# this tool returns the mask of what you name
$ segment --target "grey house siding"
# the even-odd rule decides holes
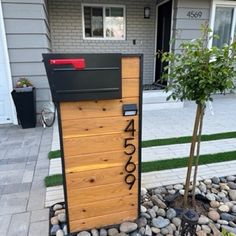
[[[171,48],[178,52],[179,45],[184,41],[191,40],[195,38],[198,38],[201,34],[201,25],[204,24],[208,24],[209,22],[210,16],[211,0],[196,0],[192,1],[186,0],[177,0],[179,1],[175,1],[174,7],[173,26],[173,37],[175,40],[174,46],[175,47]],[[199,19],[192,19],[187,16],[187,12],[192,11],[201,11],[203,16]]]
[[[104,53],[144,53],[144,84],[153,82],[154,64],[155,36],[155,22],[156,18],[155,13],[155,0],[111,0],[107,1],[99,0],[90,0],[86,1],[76,0],[48,0],[52,42],[52,51],[57,52]],[[83,40],[82,27],[82,14],[81,3],[89,3],[118,4],[126,6],[126,40],[113,41],[103,40]],[[145,6],[149,6],[151,9],[151,19],[144,19],[143,15]],[[136,39],[137,44],[133,46],[133,40]]]
[[[50,99],[50,95],[49,88],[44,67],[43,67],[41,54],[49,52],[50,48],[50,40],[47,8],[44,0],[2,0],[4,20],[6,32],[9,55],[13,82],[13,87],[20,76],[27,77],[33,84],[36,88],[37,108],[38,113],[41,109],[41,105]]]

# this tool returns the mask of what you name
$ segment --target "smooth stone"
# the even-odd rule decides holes
[[[176,184],[175,186],[174,184],[174,189],[179,190],[181,190],[185,187],[181,184]]]
[[[206,193],[206,191],[207,189],[205,184],[201,182],[200,183],[199,188],[201,192]]]
[[[152,232],[155,234],[157,234],[161,232],[161,230],[160,229],[155,227],[151,227]]]
[[[52,226],[50,231],[51,235],[55,236],[57,231],[61,229],[59,225],[57,224]]]
[[[225,198],[221,198],[221,200],[224,204],[230,201],[227,197],[223,197]]]
[[[91,232],[92,236],[99,236],[99,231],[96,229],[92,229]]]
[[[227,226],[224,226],[223,224],[222,228],[223,228],[228,232],[230,232],[236,234],[236,228],[231,227]]]
[[[158,217],[159,216],[165,217],[166,215],[166,213],[164,209],[160,208],[161,209],[158,209],[156,213]]]
[[[156,216],[156,212],[152,209],[148,209],[147,212],[151,217],[151,218],[155,218]]]
[[[99,235],[102,236],[107,236],[107,230],[103,228],[101,229],[100,230]]]
[[[218,190],[214,188],[212,188],[211,191],[213,194],[218,194]]]
[[[210,179],[205,179],[204,182],[205,185],[211,185],[212,184],[212,180]]]
[[[60,204],[56,204],[53,206],[53,210],[56,211],[62,209],[64,207]]]
[[[226,197],[225,193],[221,192],[219,192],[218,195],[218,197],[222,198],[220,199],[226,198]]]
[[[166,229],[167,229],[169,234],[173,235],[174,231],[171,225],[171,224],[167,226]]]
[[[229,195],[232,201],[236,201],[236,190],[229,190]]]
[[[167,207],[165,203],[159,199],[156,195],[153,195],[152,198],[153,203],[159,207],[165,209]]]
[[[168,193],[172,195],[174,195],[176,192],[176,190],[175,190],[171,189],[173,190],[168,190]]]
[[[215,200],[215,195],[210,193],[208,193],[207,195],[206,193],[206,198],[210,201],[215,201],[216,199]]]
[[[226,178],[222,177],[220,177],[220,181],[223,183],[227,183],[227,182]]]
[[[62,213],[65,213],[65,209],[61,209],[56,211],[55,210],[54,216],[56,216]]]
[[[64,225],[63,230],[64,234],[67,235],[68,233],[67,225]]]
[[[229,207],[230,211],[231,211],[231,210],[234,205],[232,202],[228,202],[224,204],[227,205]]]
[[[120,232],[115,228],[111,228],[109,229],[108,230],[108,235],[110,236],[114,236]]]
[[[223,220],[219,220],[216,222],[222,225],[228,225],[228,221]]]
[[[156,211],[160,208],[159,207],[155,205],[155,207],[154,205],[152,209],[156,212],[158,212]]]
[[[151,219],[151,216],[149,215],[150,214],[144,213],[139,214],[147,219]]]
[[[202,225],[202,230],[208,234],[212,233],[211,232],[211,230],[209,226],[207,225]]]
[[[59,230],[56,232],[56,236],[64,236],[64,234],[63,230],[59,229],[61,230]]]
[[[166,219],[160,216],[156,218],[153,218],[152,221],[152,226],[153,226],[160,229],[163,228],[164,228],[170,224],[170,223],[169,219]]]
[[[224,205],[219,206],[218,210],[221,212],[227,212],[225,213],[229,212],[230,209],[229,208],[227,205],[223,204]]]
[[[169,234],[169,230],[166,228],[162,228],[161,230],[161,234],[164,235],[165,235]]]
[[[141,187],[141,196],[145,196],[147,193],[147,189],[143,187]]]
[[[236,228],[236,223],[235,223],[231,221],[229,221],[229,225],[234,228]]]
[[[148,210],[148,208],[152,208],[154,206],[153,202],[149,201],[145,202],[143,204],[144,208],[145,206]]]
[[[116,236],[129,236],[129,235],[123,232],[121,232],[115,235]],[[137,236],[139,236],[138,234]]]
[[[176,217],[176,212],[173,208],[169,208],[166,213],[166,217],[171,220],[172,219],[175,217]]]
[[[211,201],[210,204],[211,207],[214,208],[218,208],[220,205],[221,204],[217,201]]]
[[[141,205],[140,209],[142,213],[143,213],[147,212],[147,208],[142,205]]]
[[[197,236],[207,236],[206,232],[205,232],[202,230],[201,230],[197,232]]]
[[[172,190],[173,189],[173,185],[169,185],[167,186],[166,187],[167,190]]]
[[[183,189],[178,192],[183,196],[185,194],[185,190]]]
[[[172,219],[172,223],[178,228],[179,227],[181,223],[181,219],[176,217]]]
[[[154,190],[154,194],[161,194],[162,193],[162,189],[161,188],[157,188],[155,189]]]
[[[219,189],[220,188],[219,184],[212,184],[212,188]]]
[[[236,213],[236,205],[234,205],[231,209],[232,212],[235,213]]]
[[[221,236],[221,233],[213,223],[209,223],[209,227],[210,227],[212,231],[214,236]]]
[[[145,232],[145,236],[152,236],[152,231],[149,225],[146,225]]]
[[[209,213],[208,211],[208,216],[211,220],[216,221],[220,219],[220,216],[218,212],[216,211],[210,211]]]
[[[228,190],[230,189],[226,183],[221,183],[220,185],[220,189],[223,190],[229,191]]]
[[[121,224],[120,227],[120,231],[126,233],[130,233],[134,231],[138,228],[138,225],[136,223],[130,222],[125,222]]]
[[[209,218],[203,215],[202,215],[199,217],[198,224],[202,225],[205,225],[209,223]]]
[[[230,221],[234,221],[236,218],[236,217],[231,215],[231,214],[226,213],[222,213],[221,212],[220,217],[222,220]]]
[[[148,222],[146,218],[144,217],[142,217],[138,219],[137,222],[138,228],[145,227],[146,226]]]
[[[220,178],[215,176],[215,177],[212,178],[212,183],[217,184],[221,183],[220,182]]]
[[[227,176],[226,179],[230,182],[234,182],[236,179],[236,177],[234,176]]]
[[[195,191],[196,196],[197,194],[201,194],[201,192],[199,188],[197,187],[196,186]]]
[[[83,231],[79,233],[78,232],[77,236],[91,236],[91,234],[87,231]]]
[[[139,234],[144,235],[145,235],[145,227],[141,227],[138,232]]]
[[[59,215],[57,216],[59,221],[62,223],[65,223],[66,221],[66,214],[64,213],[59,213],[61,214],[57,214]]]
[[[230,189],[234,189],[235,191],[236,187],[236,183],[232,182],[229,182],[228,185]]]
[[[137,230],[129,234],[129,236],[142,236]]]
[[[55,216],[50,219],[52,220],[50,220],[52,225],[56,225],[59,224],[59,221],[57,216]]]

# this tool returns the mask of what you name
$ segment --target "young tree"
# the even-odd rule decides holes
[[[161,54],[162,61],[168,65],[164,68],[163,79],[168,79],[168,84],[165,91],[171,91],[171,94],[167,99],[196,101],[195,102],[197,106],[194,126],[193,131],[189,157],[188,160],[186,180],[185,184],[184,207],[187,207],[188,203],[188,198],[190,183],[192,169],[196,146],[197,143],[197,156],[195,159],[195,169],[193,190],[195,191],[195,187],[197,175],[198,157],[199,159],[201,136],[205,106],[207,101],[213,101],[212,95],[216,93],[222,93],[235,87],[233,81],[236,75],[235,67],[236,57],[236,41],[229,45],[225,45],[221,48],[213,47],[209,48],[207,47],[209,38],[208,35],[211,31],[205,26],[202,30],[202,34],[200,38],[191,41],[185,42],[180,45],[180,53],[166,52]],[[193,196],[196,194],[193,192]]]

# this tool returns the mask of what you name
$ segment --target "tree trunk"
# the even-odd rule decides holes
[[[192,198],[192,203],[194,208],[196,207],[195,194],[196,183],[197,179],[198,167],[200,152],[201,137],[202,133],[203,121],[205,109],[205,105],[201,105],[200,123],[199,128],[198,135],[197,152],[195,162],[194,176],[193,181]]]
[[[188,195],[190,183],[191,174],[193,162],[193,160],[195,149],[197,138],[197,134],[199,125],[201,109],[201,105],[199,104],[197,105],[195,121],[192,138],[191,144],[190,153],[188,161],[187,173],[186,178],[185,185],[184,202],[184,208],[187,208],[188,202]]]

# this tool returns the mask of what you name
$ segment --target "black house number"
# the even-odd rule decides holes
[[[203,12],[201,11],[195,11],[191,10],[193,11],[188,11],[187,14],[188,18],[191,19],[201,19],[202,18]]]
[[[124,152],[127,157],[127,161],[125,166],[125,170],[127,174],[125,177],[125,181],[128,186],[129,184],[129,190],[131,190],[136,180],[136,178],[134,174],[133,173],[136,169],[136,165],[132,160],[132,155],[135,154],[136,150],[136,148],[134,144],[133,143],[134,138],[134,134],[136,131],[134,128],[134,119],[130,120],[127,126],[124,131],[127,133],[131,133],[130,134],[131,137],[128,137],[124,139]]]

